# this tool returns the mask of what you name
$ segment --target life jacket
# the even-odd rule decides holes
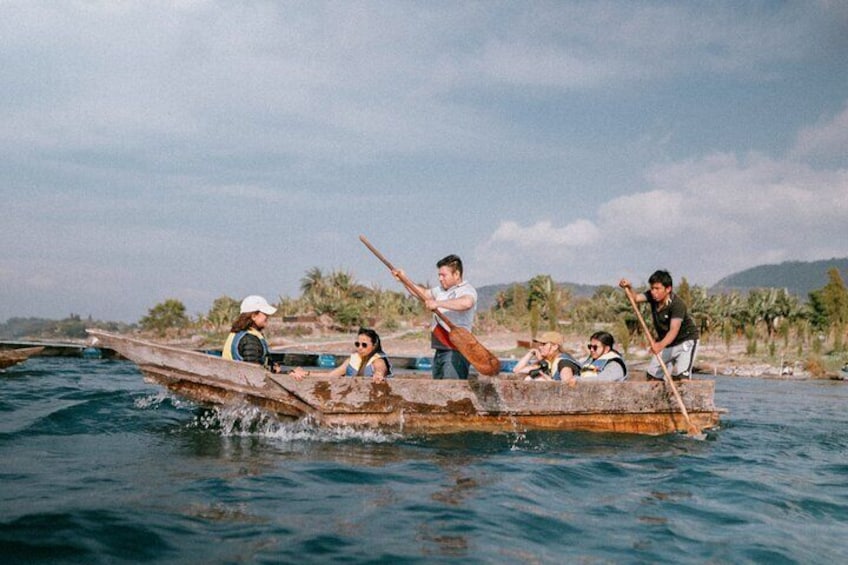
[[[231,360],[244,361],[238,349],[239,344],[243,337],[248,333],[258,338],[262,346],[263,352],[262,358],[263,364],[267,361],[269,350],[268,344],[263,334],[257,329],[252,327],[247,330],[236,332],[231,332],[228,336],[222,349],[222,358]]]
[[[580,363],[567,353],[562,352],[553,358],[553,363],[552,365],[551,360],[545,359],[541,362],[548,367],[546,373],[550,374],[552,380],[561,381],[560,372],[564,364],[571,367],[575,375],[579,374],[580,368]],[[535,373],[531,370],[531,377]]]
[[[387,366],[387,372],[386,377],[392,377],[392,368],[387,355],[383,352],[377,352],[370,357],[362,371],[362,376],[372,377],[374,373],[374,369],[373,364],[376,359],[383,359]],[[362,360],[358,354],[355,353],[350,356],[348,365],[346,369],[346,376],[351,377],[358,375]]]
[[[621,356],[616,351],[612,350],[593,360],[590,356],[580,369],[581,376],[588,376],[597,375],[601,373],[609,362],[616,362],[622,366],[625,378],[627,375],[627,368]]]

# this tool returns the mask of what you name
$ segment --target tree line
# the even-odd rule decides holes
[[[704,340],[723,342],[727,348],[742,339],[748,354],[845,353],[848,324],[848,291],[838,268],[830,268],[826,285],[809,293],[807,301],[803,301],[785,289],[771,288],[754,289],[744,294],[737,292],[710,294],[705,287],[690,285],[684,277],[674,289],[688,305]],[[541,330],[554,329],[583,335],[600,326],[611,331],[625,351],[639,335],[638,323],[624,294],[618,287],[600,285],[591,297],[574,297],[568,289],[542,273],[523,283],[514,284],[497,293],[492,307],[478,313],[477,329],[483,333],[501,328],[519,332],[528,331],[533,337]],[[360,284],[350,272],[342,270],[324,271],[314,266],[301,277],[299,297],[279,297],[276,304],[282,317],[311,316],[329,320],[337,329],[350,330],[365,325],[387,330],[397,329],[404,321],[425,321],[430,317],[417,300],[406,293]],[[239,312],[239,299],[223,296],[214,300],[208,312],[191,317],[180,300],[171,298],[155,305],[134,325],[95,321],[75,315],[60,321],[14,318],[0,325],[0,334],[8,337],[33,336],[52,338],[85,338],[85,327],[97,327],[113,331],[124,331],[135,328],[160,336],[176,336],[189,331],[218,335],[226,333]]]
[[[752,289],[744,295],[738,292],[711,294],[703,287],[690,285],[684,277],[674,290],[688,304],[704,340],[722,340],[728,348],[734,340],[745,339],[747,354],[786,352],[793,346],[799,354],[807,350],[818,353],[826,349],[836,352],[846,352],[845,332],[848,327],[848,291],[838,269],[831,268],[825,286],[810,293],[806,302],[784,289],[774,288]],[[493,306],[478,313],[478,326],[484,333],[499,327],[516,331],[529,330],[532,336],[544,328],[584,333],[600,325],[610,328],[625,349],[638,334],[637,320],[624,294],[619,288],[606,285],[600,286],[591,297],[574,298],[565,286],[555,283],[550,275],[537,275],[525,283],[514,284],[497,294]],[[313,315],[330,317],[338,327],[352,329],[362,325],[377,325],[384,329],[395,329],[400,321],[428,316],[417,300],[405,293],[361,285],[348,271],[338,270],[326,273],[314,266],[300,281],[301,294],[298,298],[280,297],[277,305],[283,316]],[[239,300],[224,296],[215,300],[207,313],[191,320],[180,300],[170,299],[155,306],[138,322],[142,329],[163,334],[172,329],[192,328],[224,331],[238,314]]]

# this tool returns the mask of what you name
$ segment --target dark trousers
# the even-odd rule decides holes
[[[467,379],[470,365],[468,361],[459,351],[453,350],[435,350],[434,354],[432,372],[434,379]]]

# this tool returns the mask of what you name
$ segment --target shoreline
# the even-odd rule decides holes
[[[807,359],[784,354],[780,359],[769,359],[765,355],[748,356],[744,342],[738,340],[728,348],[722,343],[700,343],[695,365],[695,373],[703,375],[759,378],[777,380],[847,380],[839,369],[812,372],[806,367]],[[342,355],[352,352],[353,332],[321,332],[297,337],[275,336],[273,330],[268,334],[270,349],[294,352],[327,353]],[[390,356],[405,357],[431,357],[432,352],[428,330],[424,326],[380,333],[384,351]],[[504,330],[474,333],[478,340],[495,355],[502,359],[519,359],[527,349],[518,344],[530,342],[529,333]],[[216,338],[197,334],[176,339],[133,333],[136,337],[177,347],[199,350],[221,348]],[[652,356],[637,338],[626,351],[620,349],[629,367],[635,370],[645,370]],[[565,335],[564,350],[579,359],[586,358],[585,339],[575,335]],[[90,340],[70,339],[60,343],[38,340],[38,344],[84,347],[91,345]],[[13,343],[37,344],[34,341],[17,340]]]

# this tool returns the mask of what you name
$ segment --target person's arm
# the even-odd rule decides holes
[[[373,370],[373,381],[377,383],[383,383],[388,372],[388,368],[387,364],[384,359],[380,357],[374,360],[372,364]]]
[[[474,307],[474,298],[468,295],[464,295],[453,299],[439,300],[435,300],[429,297],[425,302],[425,307],[429,310],[434,311],[437,309],[445,309],[455,311],[463,311],[468,310]]]
[[[647,302],[647,297],[642,293],[635,293],[634,291],[633,296],[636,303],[642,303]],[[619,283],[620,288],[630,288],[632,291],[632,285],[628,279],[622,278]]]
[[[340,365],[329,372],[328,376],[334,377],[338,377],[346,375],[347,366],[348,367],[351,360],[348,358]]]
[[[669,326],[669,330],[663,338],[663,339],[655,342],[653,348],[651,349],[653,353],[658,354],[664,349],[674,342],[682,326],[683,318],[671,318]]]
[[[528,351],[517,363],[513,370],[513,374],[526,374],[535,369],[539,368],[538,361],[540,359],[540,355],[537,349],[533,348]],[[531,360],[536,361],[536,363],[531,363]]]
[[[311,372],[300,367],[295,367],[288,372],[295,380],[300,381],[306,376],[310,376]]]
[[[572,367],[565,363],[563,363],[559,372],[560,380],[568,383],[574,381],[574,371]]]
[[[397,269],[392,271],[393,276],[400,282],[401,282],[410,294],[418,298],[423,297],[425,300],[432,299],[432,291],[428,288],[419,285],[413,282],[405,275],[404,271],[400,269]]]

